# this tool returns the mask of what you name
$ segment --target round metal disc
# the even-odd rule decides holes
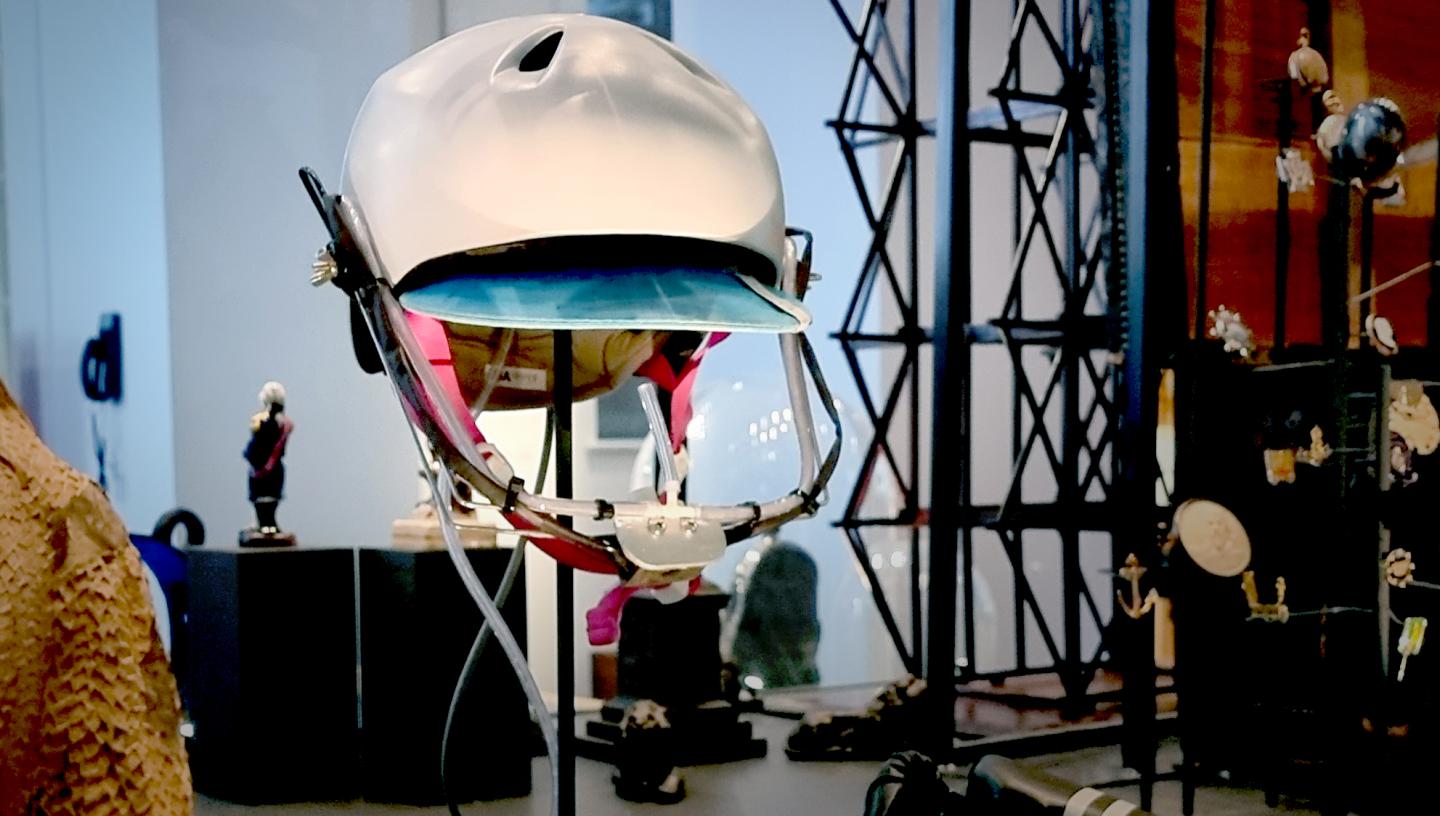
[[[1200,499],[1183,502],[1175,512],[1174,529],[1187,554],[1202,569],[1217,576],[1233,577],[1244,571],[1251,561],[1251,544],[1243,525],[1231,511],[1216,502]]]

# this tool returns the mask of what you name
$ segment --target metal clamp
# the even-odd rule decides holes
[[[1158,591],[1152,587],[1142,598],[1140,584],[1141,577],[1147,572],[1147,568],[1141,566],[1135,553],[1129,553],[1124,565],[1118,572],[1119,579],[1130,581],[1130,600],[1127,602],[1123,594],[1117,590],[1116,594],[1119,607],[1128,617],[1137,620],[1150,613],[1159,599]]]
[[[1285,603],[1286,583],[1284,577],[1277,577],[1275,584],[1277,597],[1275,603],[1260,603],[1253,570],[1248,570],[1242,574],[1242,587],[1251,613],[1248,620],[1261,620],[1267,622],[1285,623],[1289,617],[1289,609]]]

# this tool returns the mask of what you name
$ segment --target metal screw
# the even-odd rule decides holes
[[[311,267],[310,284],[319,287],[334,280],[338,274],[338,264],[326,247],[317,251]]]

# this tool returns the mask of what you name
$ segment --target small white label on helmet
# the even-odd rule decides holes
[[[497,382],[497,386],[516,390],[533,391],[545,391],[547,386],[545,369],[522,368],[506,366],[501,369]]]

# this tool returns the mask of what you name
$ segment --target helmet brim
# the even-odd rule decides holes
[[[644,266],[618,269],[477,273],[448,276],[402,293],[399,300],[406,309],[449,322],[503,328],[553,330],[582,330],[591,329],[791,333],[803,330],[809,323],[809,314],[797,299],[736,273],[732,268],[684,268]]]

